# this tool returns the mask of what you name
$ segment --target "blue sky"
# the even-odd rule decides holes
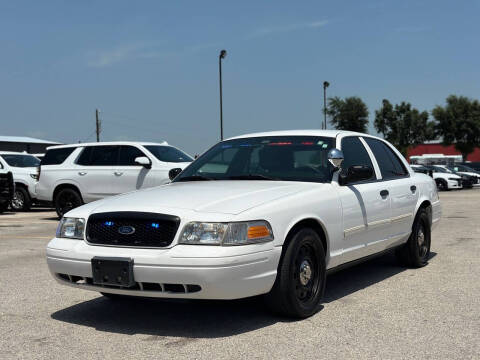
[[[371,122],[384,97],[393,102],[408,101],[421,110],[430,110],[452,93],[480,98],[480,1],[235,1],[19,1],[0,1],[0,135],[32,136],[63,142],[94,141],[94,108],[100,108],[103,122],[102,140],[165,140],[192,153],[199,153],[219,139],[218,78],[218,51],[224,47],[229,53],[224,62],[224,107],[225,137],[256,131],[299,128],[318,128],[321,123],[323,102],[322,81],[329,80],[328,96],[360,96],[369,106]]]

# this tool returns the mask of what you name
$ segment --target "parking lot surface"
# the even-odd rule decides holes
[[[45,245],[54,234],[57,223],[54,212],[39,209],[26,213],[0,215],[0,359],[23,359],[148,358],[229,359],[233,358],[308,359],[328,358],[383,359],[478,359],[480,354],[480,189],[442,192],[443,217],[432,238],[432,253],[429,265],[420,269],[407,269],[397,265],[394,256],[386,255],[332,275],[328,279],[323,309],[313,317],[298,322],[274,316],[266,311],[261,300],[257,298],[234,301],[174,301],[141,299],[113,302],[94,292],[79,290],[57,284],[49,274],[45,259]]]

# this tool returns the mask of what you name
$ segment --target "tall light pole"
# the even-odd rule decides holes
[[[222,142],[223,138],[223,111],[222,92],[222,59],[224,59],[225,58],[227,54],[226,50],[221,50],[219,56],[219,81],[220,101],[220,139]]]
[[[327,129],[327,115],[326,98],[326,88],[330,85],[329,82],[325,81],[323,82],[324,98],[324,124],[322,128],[325,129]]]

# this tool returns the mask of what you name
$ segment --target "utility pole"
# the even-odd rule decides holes
[[[99,142],[100,140],[101,124],[99,118],[99,109],[96,109],[96,141]]]
[[[222,81],[222,59],[224,59],[225,58],[227,54],[226,50],[221,50],[220,54],[219,55],[219,80],[220,100],[220,140],[223,141],[223,106]]]
[[[327,115],[326,98],[326,88],[330,85],[329,82],[325,81],[324,81],[323,85],[324,93],[324,123],[322,127],[322,129],[327,129]]]

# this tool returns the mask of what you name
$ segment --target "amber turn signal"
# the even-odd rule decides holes
[[[267,237],[271,235],[269,230],[266,225],[262,225],[258,226],[249,226],[247,235],[248,239],[254,239]]]

